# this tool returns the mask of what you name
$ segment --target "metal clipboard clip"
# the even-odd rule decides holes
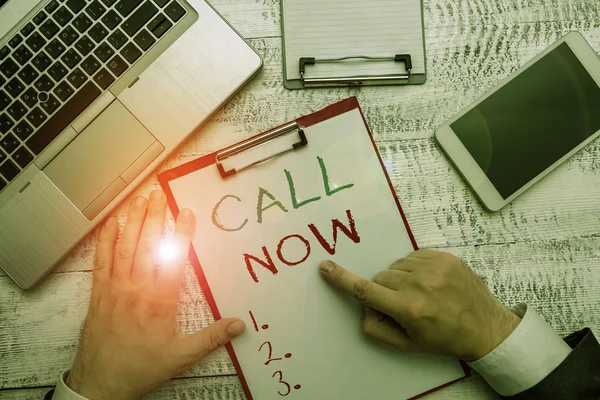
[[[299,70],[302,84],[306,87],[341,86],[347,86],[397,84],[406,84],[411,76],[412,63],[410,54],[399,54],[392,57],[351,56],[336,58],[319,59],[311,57],[304,57],[299,59]],[[309,65],[314,65],[318,63],[326,63],[341,62],[354,59],[372,61],[382,61],[405,62],[406,74],[370,75],[323,78],[306,78],[306,67]]]
[[[230,176],[276,157],[306,146],[308,143],[304,130],[304,126],[295,121],[287,124],[279,128],[266,132],[259,136],[251,138],[218,152],[216,156],[216,164],[222,178],[224,179]],[[300,140],[285,148],[260,159],[235,168],[226,169],[222,162],[229,158],[270,143],[279,138],[293,131],[297,131]]]

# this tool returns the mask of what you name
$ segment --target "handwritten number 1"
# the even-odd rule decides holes
[[[284,393],[282,393],[281,391],[277,391],[279,395],[284,397],[290,394],[291,390],[291,388],[290,384],[284,381],[283,380],[283,375],[282,371],[277,371],[271,376],[274,377],[278,374],[279,374],[278,382],[284,385],[287,389],[288,390]]]
[[[266,343],[267,346],[268,344],[269,353],[267,362],[264,363],[264,365],[269,365],[270,362],[275,361],[282,360],[282,358],[272,358],[272,346],[270,342],[269,341],[265,341],[259,348],[258,351],[260,352]]]

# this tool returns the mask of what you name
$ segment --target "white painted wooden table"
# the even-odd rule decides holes
[[[264,56],[265,64],[262,72],[156,172],[158,173],[354,94],[359,98],[398,195],[419,246],[453,252],[480,274],[496,295],[507,304],[524,301],[537,309],[561,336],[586,326],[600,334],[600,144],[597,140],[501,212],[493,214],[485,211],[432,140],[434,129],[463,106],[570,30],[580,30],[595,49],[600,52],[600,2],[596,0],[424,0],[429,82],[422,86],[299,91],[289,92],[282,85],[279,0],[214,0],[214,5]],[[0,272],[0,399],[40,399],[55,382],[61,371],[69,367],[75,354],[80,327],[86,313],[91,281],[91,269],[97,235],[97,231],[86,237],[68,257],[35,291],[23,292]],[[226,351],[219,351],[147,398],[154,399],[245,399],[243,391]],[[189,267],[181,290],[180,317],[182,330],[190,332],[212,323],[212,315]],[[491,399],[498,398],[477,375],[431,395],[429,399]],[[158,185],[155,173],[133,192],[147,196]],[[114,212],[125,220],[126,205],[122,205]]]

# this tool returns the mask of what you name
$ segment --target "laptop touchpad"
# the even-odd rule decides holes
[[[155,138],[117,99],[68,145],[43,171],[82,213],[96,199],[104,193],[107,188],[116,189],[113,198],[126,187],[126,182],[119,176],[156,142]]]

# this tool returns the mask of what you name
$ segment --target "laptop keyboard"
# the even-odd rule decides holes
[[[0,47],[0,192],[50,144],[67,127],[95,100],[126,72],[170,30],[186,16],[187,8],[176,0],[51,0],[30,20],[23,22],[18,32],[4,45]]]

